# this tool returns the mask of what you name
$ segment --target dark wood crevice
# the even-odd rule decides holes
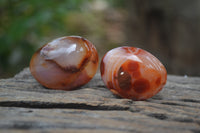
[[[114,106],[97,105],[91,105],[84,103],[60,103],[44,102],[40,102],[34,101],[36,102],[30,101],[2,101],[4,102],[0,102],[0,107],[14,107],[27,108],[44,109],[75,109],[92,110],[101,110],[112,111],[125,111],[129,109],[129,107]]]

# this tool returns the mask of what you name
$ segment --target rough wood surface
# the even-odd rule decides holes
[[[82,132],[80,133],[92,132],[103,133],[101,132],[116,133],[129,132],[140,133],[144,132],[155,133],[200,133],[200,78],[196,77],[185,77],[169,75],[167,83],[164,89],[158,94],[152,98],[146,101],[133,101],[128,99],[124,99],[114,96],[110,91],[106,89],[100,78],[99,74],[96,75],[90,83],[79,89],[72,91],[51,90],[43,87],[31,76],[29,69],[25,69],[13,78],[0,80],[0,132],[35,132],[53,132]]]

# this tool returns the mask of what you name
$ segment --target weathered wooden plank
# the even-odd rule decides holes
[[[78,132],[114,132],[118,133],[125,132],[161,132],[166,133],[170,132],[183,133],[196,133],[200,132],[200,78],[194,77],[185,78],[180,76],[175,76],[169,75],[167,83],[164,89],[158,94],[152,98],[145,101],[134,101],[127,99],[123,99],[113,95],[108,89],[106,89],[100,78],[98,73],[91,82],[79,89],[72,91],[53,90],[45,88],[35,81],[35,80],[30,74],[29,70],[26,69],[13,78],[0,80],[0,132]]]

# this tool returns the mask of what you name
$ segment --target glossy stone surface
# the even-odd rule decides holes
[[[100,68],[101,72],[101,76],[106,86],[115,94],[124,98],[126,98],[136,100],[144,100],[149,98],[153,96],[159,92],[163,87],[166,83],[167,77],[167,72],[165,68],[161,62],[154,56],[148,52],[139,48],[131,47],[119,47],[114,49],[113,49],[106,53],[102,59],[101,62]]]
[[[81,37],[77,36],[66,36],[68,37],[64,37],[58,38],[48,43],[39,49],[32,57],[30,64],[30,70],[35,79],[44,86],[48,88],[56,89],[69,90],[74,89],[85,84],[89,82],[95,74],[97,70],[98,66],[98,55],[96,50],[93,44],[87,40]]]

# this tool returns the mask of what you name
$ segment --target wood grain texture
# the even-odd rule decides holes
[[[38,83],[31,75],[28,67],[14,77],[9,79],[0,79],[0,132],[20,132],[25,133],[30,132],[47,132],[51,133],[58,132],[70,132],[68,133],[78,132],[85,133],[90,132],[103,133],[101,132],[116,133],[129,132],[140,133],[144,132],[151,133],[200,133],[200,78],[196,77],[189,77],[185,78],[180,76],[175,76],[169,75],[167,83],[164,89],[154,97],[145,101],[135,101],[120,98],[114,95],[107,89],[105,87],[98,73],[91,82],[79,89],[72,91],[53,90],[45,88]]]

